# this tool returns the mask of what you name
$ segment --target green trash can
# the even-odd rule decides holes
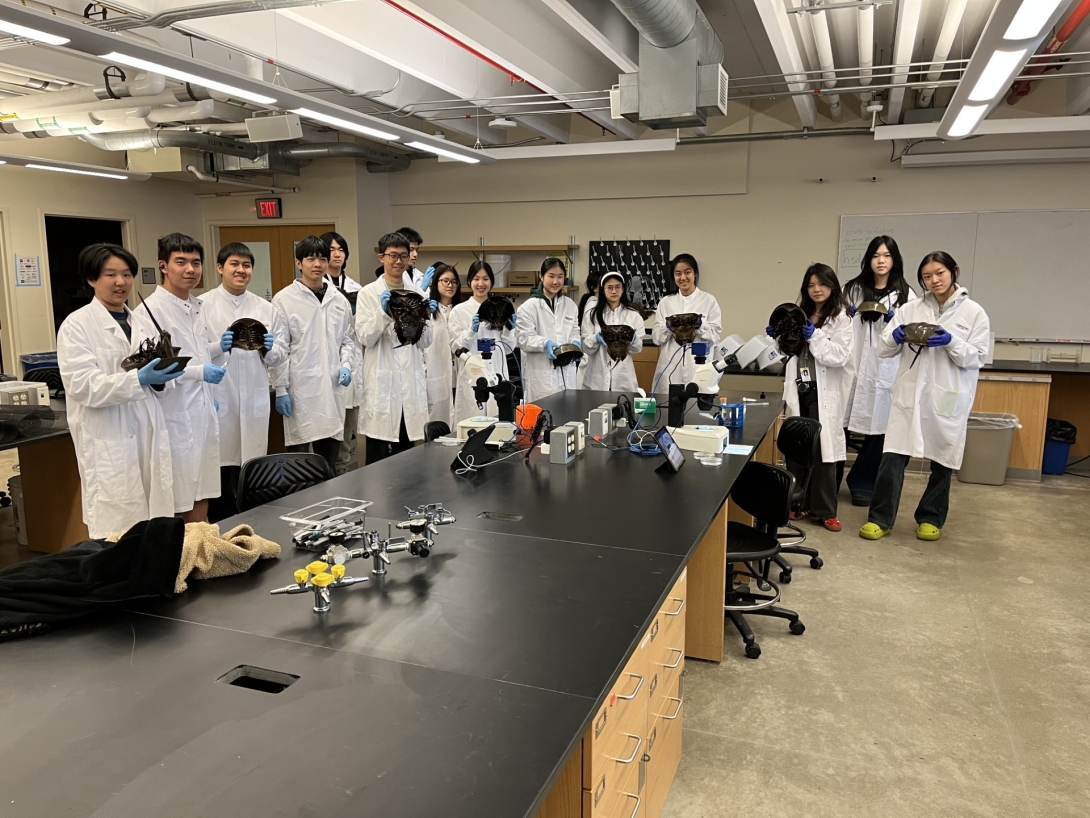
[[[1019,418],[1011,414],[974,412],[970,414],[967,424],[966,441],[961,469],[957,473],[958,482],[991,485],[1004,485],[1006,478],[1006,473],[1015,430],[1021,428]]]

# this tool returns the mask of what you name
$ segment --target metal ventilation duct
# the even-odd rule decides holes
[[[640,33],[639,72],[632,74],[622,74],[611,102],[614,117],[621,117],[659,129],[704,126],[708,115],[726,112],[726,75],[720,66],[725,52],[722,43],[695,0],[612,0]]]

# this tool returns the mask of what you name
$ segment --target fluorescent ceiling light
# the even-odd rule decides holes
[[[44,43],[50,45],[58,46],[66,44],[70,41],[68,38],[58,36],[35,29],[2,20],[0,20],[0,30],[25,39]]]
[[[489,149],[489,155],[498,160],[541,158],[556,158],[580,156],[615,155],[654,152],[673,152],[677,147],[676,139],[672,135],[668,138],[659,138],[611,142],[570,143],[555,145],[531,145],[516,147],[495,146]]]
[[[407,143],[407,147],[418,149],[451,159],[467,163],[475,164],[481,162],[478,158],[461,154],[451,150],[429,145],[425,143],[415,141]]]
[[[972,132],[989,107],[986,103],[979,105],[968,105],[963,107],[956,117],[954,122],[949,131],[949,136],[956,138],[965,136]]]
[[[1017,41],[1034,38],[1039,35],[1053,13],[1059,5],[1068,0],[1024,0],[1004,34],[1004,39]]]
[[[36,164],[32,163],[28,163],[23,167],[34,169],[67,173],[121,180],[126,180],[130,177],[122,174],[82,170],[68,167]]]
[[[375,138],[394,141],[399,139],[398,135],[362,125],[352,121],[329,115],[306,108],[299,108],[291,111],[296,115],[321,122],[339,128]]]
[[[996,51],[992,55],[968,97],[968,99],[975,102],[990,101],[1006,90],[1012,76],[1021,66],[1029,49],[1024,48],[1013,51]]]
[[[226,84],[204,78],[173,68],[116,52],[111,52],[100,57],[101,59],[126,65],[166,76],[176,80],[193,84],[230,95],[236,98],[263,105],[271,105],[277,102],[275,98],[251,92]]]

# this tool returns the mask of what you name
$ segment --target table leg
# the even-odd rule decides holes
[[[72,438],[63,438],[20,446],[18,450],[29,548],[34,551],[54,553],[87,539],[89,535],[82,518],[80,478]]]
[[[688,565],[688,595],[686,619],[686,653],[688,657],[717,662],[722,661],[725,623],[724,605],[726,584],[726,535],[729,504],[724,502],[693,556]]]

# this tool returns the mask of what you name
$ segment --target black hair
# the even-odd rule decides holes
[[[607,300],[604,295],[604,287],[600,289],[597,303],[594,311],[595,319],[599,326],[604,328],[606,325],[604,318],[604,312],[608,304]],[[628,297],[628,280],[622,273],[620,279],[623,288],[619,305],[620,308],[631,308],[631,304]],[[617,276],[609,276],[614,279]],[[602,275],[602,280],[606,277]]]
[[[100,277],[102,269],[110,258],[116,257],[125,263],[135,279],[139,271],[139,263],[133,254],[119,245],[106,243],[97,243],[85,247],[79,254],[77,265],[81,279],[86,282],[96,281]]]
[[[255,261],[254,255],[246,244],[239,242],[231,242],[224,246],[219,252],[217,256],[217,266],[223,266],[231,256],[237,256],[249,259],[252,265]]]
[[[892,266],[888,276],[888,287],[892,287],[897,294],[897,298],[893,306],[901,305],[907,302],[910,287],[905,280],[903,259],[896,241],[891,236],[881,235],[872,239],[862,257],[860,265],[860,274],[848,281],[844,288],[844,292],[849,301],[856,302],[877,301],[875,275],[870,262],[884,244],[892,258]]]
[[[434,270],[429,292],[429,298],[439,303],[441,303],[438,287],[438,283],[440,276],[447,272],[453,273],[455,280],[455,290],[451,301],[452,305],[458,303],[461,292],[461,283],[460,278],[456,269],[453,265],[448,265],[442,262],[436,262],[433,266]]]
[[[586,305],[590,298],[596,297],[594,291],[599,285],[602,273],[596,271],[591,271],[586,278],[586,291],[581,298],[578,307],[578,320],[580,327],[585,313]]]
[[[419,232],[411,227],[401,227],[396,231],[406,238],[409,242],[417,244],[418,246],[423,244],[423,239]]]
[[[808,319],[818,311],[817,305],[810,296],[808,290],[811,277],[816,276],[821,284],[830,288],[831,292],[829,297],[825,302],[815,322],[815,327],[822,327],[829,320],[840,314],[844,307],[844,299],[840,283],[835,272],[830,266],[820,263],[816,263],[807,268],[800,290],[799,305],[806,314]]]
[[[669,274],[667,284],[669,292],[674,293],[680,292],[674,277],[674,272],[678,264],[683,262],[689,265],[694,271],[694,285],[698,287],[700,275],[699,266],[694,256],[687,253],[681,253],[669,261]]]
[[[410,241],[405,234],[400,232],[388,233],[379,238],[378,246],[380,254],[385,254],[388,249],[402,247],[407,253],[410,248]]]
[[[930,291],[923,283],[922,272],[924,267],[928,264],[934,262],[941,264],[950,271],[952,278],[952,284],[956,285],[958,280],[959,268],[953,257],[948,253],[944,251],[933,251],[925,255],[918,268],[918,281],[921,287],[926,292]]]
[[[470,265],[467,277],[467,286],[471,287],[473,279],[480,270],[485,271],[493,288],[495,285],[495,277],[491,266],[488,262],[481,260],[476,260]]]
[[[171,256],[175,253],[198,253],[202,264],[204,260],[204,249],[202,244],[191,237],[187,235],[175,232],[158,238],[158,260],[165,263],[170,261]]]
[[[554,257],[548,257],[541,264],[539,277],[542,278],[547,272],[559,266],[564,273],[566,280],[567,274],[567,269],[565,264],[561,259]]]
[[[298,242],[295,248],[295,256],[296,260],[301,261],[311,256],[318,256],[329,260],[330,252],[329,244],[322,239],[311,235]]]
[[[334,231],[329,231],[322,234],[319,238],[328,244],[331,249],[334,241],[338,244],[344,255],[344,263],[340,271],[343,273],[347,270],[347,263],[350,256],[350,252],[348,244],[342,235]]]

